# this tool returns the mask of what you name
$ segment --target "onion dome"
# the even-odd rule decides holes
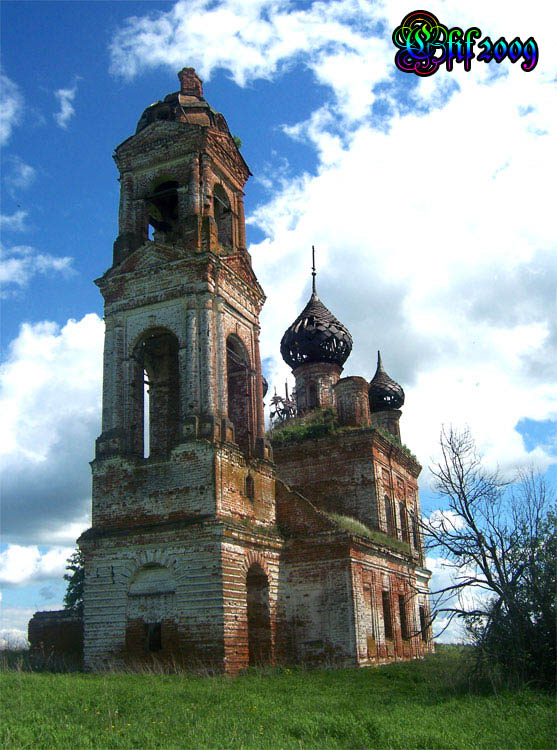
[[[163,101],[157,101],[144,110],[136,128],[136,134],[154,122],[159,121],[169,121],[189,123],[202,126],[211,127],[224,132],[229,132],[227,124],[223,115],[214,111],[203,97],[203,89],[202,82],[193,68],[183,68],[178,74],[181,87],[180,91],[168,94]]]
[[[262,377],[262,392],[263,398],[265,397],[268,391],[268,383],[265,377],[263,375]]]
[[[370,412],[374,412],[399,409],[404,403],[405,399],[405,395],[402,387],[391,378],[383,368],[381,355],[378,350],[378,360],[376,373],[370,383],[368,394],[369,394]]]
[[[350,333],[344,325],[340,323],[321,301],[317,295],[314,288],[310,300],[302,312],[287,330],[283,336],[281,342],[280,349],[283,360],[293,369],[308,363],[332,363],[343,366],[351,351],[353,342]]]

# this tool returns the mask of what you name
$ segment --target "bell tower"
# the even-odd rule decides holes
[[[146,108],[139,121],[135,133],[117,147],[114,155],[121,183],[118,236],[114,244],[113,265],[96,282],[104,298],[106,327],[104,357],[102,427],[92,464],[93,484],[92,526],[79,540],[86,560],[85,623],[85,664],[136,658],[160,647],[170,653],[177,642],[182,655],[191,649],[207,662],[223,664],[228,657],[224,630],[222,537],[239,522],[252,525],[254,535],[275,523],[274,474],[270,445],[264,437],[263,386],[259,348],[259,316],[265,297],[255,276],[246,247],[243,189],[250,172],[222,114],[215,112],[203,97],[202,82],[191,67],[178,73],[181,89]]]

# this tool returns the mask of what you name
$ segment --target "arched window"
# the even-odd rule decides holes
[[[162,234],[166,238],[176,232],[178,219],[178,198],[177,189],[180,185],[175,181],[165,181],[158,185],[147,199],[148,214],[148,224],[153,228],[154,232]]]
[[[213,193],[213,208],[215,221],[217,225],[218,235],[218,240],[222,247],[227,248],[231,247],[233,243],[232,232],[232,212],[229,199],[227,193],[221,185],[217,184],[214,188]]]
[[[250,450],[253,436],[252,421],[252,382],[249,355],[242,341],[236,335],[229,335],[226,345],[227,353],[227,379],[228,401],[228,416],[234,425],[235,431],[235,441],[245,452]]]
[[[168,647],[168,634],[172,635],[174,620],[176,615],[175,594],[175,583],[171,571],[166,567],[156,564],[148,564],[139,569],[132,578],[128,591],[126,607],[126,646],[128,653],[136,658],[151,653],[163,651]]]
[[[136,368],[135,409],[135,418],[132,426],[134,451],[143,457],[165,455],[179,440],[179,386],[178,363],[178,342],[174,334],[165,329],[152,329],[145,333],[135,348],[133,356]]]

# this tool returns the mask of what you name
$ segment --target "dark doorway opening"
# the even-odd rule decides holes
[[[248,571],[246,580],[247,594],[248,644],[250,666],[261,666],[269,663],[271,659],[271,634],[270,619],[269,586],[267,577],[260,565],[254,563]]]

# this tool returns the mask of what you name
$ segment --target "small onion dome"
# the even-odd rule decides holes
[[[334,363],[342,367],[351,352],[353,342],[349,332],[322,303],[314,291],[308,303],[302,312],[284,334],[281,341],[280,350],[284,361],[293,369],[308,363]]]
[[[262,390],[263,398],[264,398],[268,391],[268,383],[265,377],[263,375],[262,377]]]
[[[380,353],[378,350],[378,360],[376,373],[370,383],[369,392],[370,412],[399,409],[404,403],[405,399],[405,395],[401,386],[388,376],[383,367]]]

